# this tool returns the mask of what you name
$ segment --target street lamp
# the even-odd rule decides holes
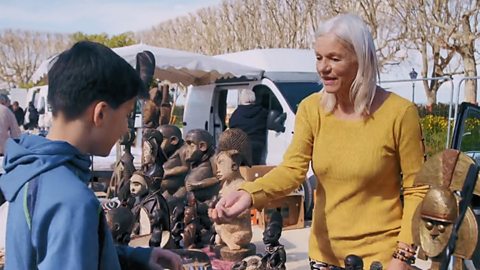
[[[409,74],[409,75],[412,80],[416,79],[418,74],[414,69],[413,67],[412,70]],[[413,80],[412,85],[412,102],[415,103],[414,99],[415,91],[415,83]]]

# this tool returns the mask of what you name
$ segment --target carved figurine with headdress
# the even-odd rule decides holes
[[[163,192],[162,194],[172,208],[174,208],[175,203],[185,200],[186,193],[185,182],[185,178],[190,169],[189,164],[186,160],[186,145],[183,140],[181,130],[177,127],[173,125],[163,125],[158,128],[164,137],[161,146],[162,150],[167,158],[167,160],[164,164],[164,176],[161,183],[161,187]]]
[[[457,150],[448,149],[430,158],[424,165],[418,174],[415,180],[415,185],[429,185],[430,188],[423,200],[416,209],[413,219],[412,231],[415,244],[419,246],[424,253],[432,260],[432,269],[438,269],[446,254],[446,250],[450,239],[454,231],[454,225],[459,216],[459,197],[454,193],[462,190],[467,174],[468,169],[474,162],[471,158]],[[453,251],[453,255],[457,258],[454,262],[455,265],[461,265],[461,259],[470,259],[474,253],[478,238],[478,227],[476,219],[472,209],[468,207],[462,222],[459,227],[456,237],[455,249]],[[480,180],[476,184],[473,188],[473,194],[480,195]]]
[[[153,191],[159,190],[163,176],[164,172],[163,168],[163,164],[166,159],[164,154],[160,147],[163,140],[163,136],[161,132],[155,129],[148,129],[144,131],[143,140],[144,138],[142,152],[143,156],[142,163],[142,170],[144,171],[145,175],[152,179],[152,182],[150,188]]]
[[[135,133],[133,129],[122,136],[119,141],[121,145],[124,145],[124,152],[121,157],[115,164],[112,176],[110,181],[109,186],[107,193],[108,198],[118,197],[120,201],[125,201],[129,198],[130,194],[129,184],[129,180],[135,170],[134,164],[133,162],[134,158],[131,152],[131,145],[135,139]]]
[[[263,233],[263,241],[265,245],[265,253],[261,261],[261,269],[274,270],[284,270],[286,261],[286,253],[283,245],[279,244],[279,240],[281,236],[283,224],[283,219],[279,211],[274,211],[271,215],[270,219]]]
[[[221,183],[220,196],[228,196],[232,192],[238,190],[245,181],[241,175],[239,169],[242,163],[250,164],[251,156],[251,150],[247,134],[239,129],[228,129],[221,134],[219,141],[218,152],[216,156],[217,176]],[[252,248],[250,244],[252,237],[252,232],[250,210],[248,209],[238,216],[227,222],[221,224],[215,223],[215,230],[217,234],[216,241],[216,245],[226,245],[230,251],[222,249],[220,253],[224,259],[237,261],[254,254],[250,249]],[[227,252],[234,253],[237,255],[235,259],[224,258]]]
[[[415,244],[419,245],[423,251],[432,261],[432,269],[438,269],[442,260],[446,249],[454,228],[454,224],[458,217],[458,202],[456,196],[452,191],[445,187],[431,187],[427,193],[422,202],[418,207],[415,213],[412,227]],[[468,208],[466,214],[458,232],[456,247],[453,254],[458,257],[464,259],[470,259],[474,252],[478,237],[478,232],[476,220],[472,210]]]
[[[135,198],[135,203],[132,212],[134,215],[136,223],[132,234],[141,235],[152,234],[150,240],[150,246],[159,246],[167,243],[170,236],[170,215],[168,206],[166,200],[161,195],[159,191],[152,191],[149,189],[152,180],[141,171],[135,171],[130,180],[130,185],[131,193]],[[161,239],[166,235],[168,239]]]

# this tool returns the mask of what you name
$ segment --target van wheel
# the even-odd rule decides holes
[[[306,220],[311,220],[313,211],[314,205],[313,199],[315,195],[314,192],[315,187],[316,189],[316,179],[313,175],[304,181],[302,185],[305,193],[304,201],[305,219]]]

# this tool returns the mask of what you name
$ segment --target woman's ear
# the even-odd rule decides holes
[[[103,125],[105,120],[108,107],[108,105],[106,102],[102,101],[99,102],[93,105],[93,122],[95,126],[101,126]]]

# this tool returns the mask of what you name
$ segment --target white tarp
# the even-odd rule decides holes
[[[316,73],[316,58],[314,50],[282,48],[276,48],[274,49],[256,49],[213,56],[216,58],[236,63],[246,63],[250,66],[269,72],[297,72]]]
[[[181,83],[186,86],[191,85],[204,85],[213,83],[218,79],[244,76],[254,79],[258,79],[263,75],[263,70],[216,58],[209,56],[183,51],[157,47],[143,44],[134,45],[112,49],[134,67],[136,64],[136,57],[137,53],[148,50],[154,54],[156,63],[156,69],[154,77],[163,80],[167,80],[173,83]],[[32,81],[36,82],[46,75],[51,62],[56,56],[44,61],[32,76]]]

